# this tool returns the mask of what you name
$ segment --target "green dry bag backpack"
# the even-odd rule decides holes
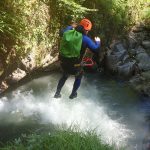
[[[65,32],[64,32],[62,40],[60,46],[60,55],[62,55],[64,57],[70,58],[74,57],[78,57],[78,58],[80,57],[80,53],[82,42],[82,33],[78,32],[75,30],[69,30]]]

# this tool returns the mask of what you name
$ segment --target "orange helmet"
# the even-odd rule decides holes
[[[88,31],[91,30],[92,26],[92,24],[90,20],[86,19],[82,19],[80,23],[80,25],[84,27],[84,29]]]

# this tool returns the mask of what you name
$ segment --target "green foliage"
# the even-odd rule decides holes
[[[50,0],[47,2],[49,6],[49,14],[51,19],[52,17],[52,21],[50,18],[50,27],[51,31],[56,31],[56,29],[59,29],[69,24],[71,24],[72,21],[75,20],[81,19],[86,13],[90,11],[95,11],[90,9],[89,9],[85,7],[81,6],[79,2],[76,2],[72,0],[61,0],[53,1],[55,0]]]
[[[135,24],[141,21],[143,20],[141,19],[147,19],[143,12],[145,8],[146,9],[147,8],[149,1],[150,0],[138,0],[140,1],[132,0],[128,1],[130,0],[128,0],[126,4],[126,9],[128,18],[132,24]]]
[[[95,0],[91,1],[85,0],[86,1],[82,4],[86,7],[88,7],[92,9],[98,9],[98,12],[93,12],[92,15],[90,14],[86,16],[91,19],[95,27],[94,28],[94,34],[98,34],[102,37],[102,41],[106,44],[110,43],[108,42],[110,41],[118,35],[124,34],[125,32],[123,31],[128,31],[130,27],[142,21],[147,20],[148,20],[148,17],[144,16],[143,12],[147,5],[149,0],[104,0]]]
[[[8,0],[4,0],[6,1],[0,1],[0,12],[1,16],[0,17],[0,34],[2,35],[6,34],[7,36],[11,36],[13,38],[18,38],[20,32],[24,29],[24,25],[23,23],[20,15],[17,15],[17,13],[14,9],[14,5]]]
[[[22,0],[1,0],[0,3],[0,67],[0,71],[2,66],[5,70],[14,62],[20,61],[24,57],[31,53],[35,60],[36,66],[41,65],[42,61],[48,53],[50,54],[58,52],[59,34],[60,29],[61,29],[75,21],[77,22],[84,17],[88,17],[93,23],[93,35],[97,34],[101,37],[104,44],[107,44],[111,39],[116,38],[116,34],[122,34],[124,29],[128,30],[130,26],[144,20],[146,24],[149,24],[150,13],[148,0],[95,0],[91,1],[87,0],[32,0],[28,1]]]
[[[23,33],[25,28],[25,25],[21,15],[19,9],[16,9],[16,6],[15,1],[5,0],[4,1],[0,1],[0,67],[0,71],[1,69],[3,74],[4,70],[10,69],[9,68],[10,65],[17,64],[18,60],[19,62],[19,57],[24,55],[24,53],[22,49],[18,49],[14,46],[18,45],[18,47],[22,47],[24,46],[20,37]],[[17,7],[21,9],[19,4],[17,2]]]
[[[73,131],[69,129],[68,130],[64,130],[58,129],[60,130],[56,130],[48,134],[33,134],[28,136],[24,135],[23,136],[23,137],[16,140],[15,141],[14,143],[10,144],[9,144],[4,148],[0,149],[3,150],[13,150],[11,149],[20,150],[60,150],[58,149],[65,150],[115,150],[115,148],[116,147],[105,144],[102,144],[102,142],[98,136],[93,132],[82,133],[80,132],[73,132]]]
[[[16,58],[22,57],[28,55],[29,51],[33,55],[36,60],[37,65],[40,65],[43,58],[49,53],[50,53],[54,46],[58,44],[58,40],[59,32],[60,28],[61,28],[68,23],[71,23],[71,20],[80,17],[90,9],[88,9],[73,1],[65,0],[60,0],[56,1],[52,0],[36,0],[38,1],[33,0],[29,1],[19,0],[20,1],[12,0],[6,0],[0,2],[0,11],[1,15],[0,20],[0,33],[1,37],[0,44],[1,53],[3,50],[3,52],[0,56],[5,58],[2,63],[5,64],[10,63],[12,49],[15,54]]]
[[[147,27],[150,28],[150,1],[148,0],[147,1],[145,4],[145,6],[143,10],[142,11],[142,19],[144,20]]]

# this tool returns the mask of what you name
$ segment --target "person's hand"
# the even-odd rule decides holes
[[[95,41],[98,42],[100,42],[100,38],[99,37],[95,37]]]

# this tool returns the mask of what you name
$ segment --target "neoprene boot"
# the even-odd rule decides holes
[[[77,91],[80,86],[81,80],[82,77],[78,78],[75,78],[75,79],[72,91],[70,96],[68,97],[71,99],[73,99],[77,97]]]
[[[77,97],[77,92],[73,93],[68,97],[71,99],[73,99]]]
[[[61,98],[61,96],[60,92],[56,92],[54,96],[54,98]]]

